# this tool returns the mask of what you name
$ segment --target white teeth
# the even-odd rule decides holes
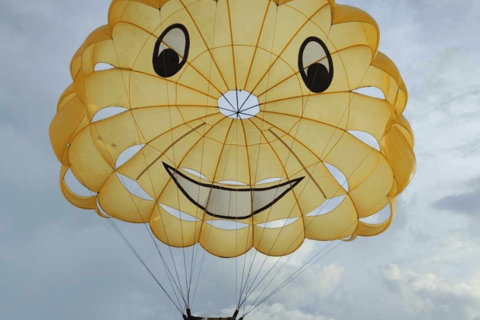
[[[330,164],[325,162],[326,163],[324,163],[326,167],[332,175],[337,181],[345,190],[347,193],[349,190],[349,186],[348,181],[346,177],[341,170]]]
[[[267,188],[240,188],[230,187],[200,183],[192,179],[170,166],[164,163],[165,168],[185,196],[193,203],[212,216],[228,218],[238,218],[240,219],[249,217],[270,207],[277,201],[297,185],[303,178],[299,178],[289,181]]]
[[[206,222],[211,225],[220,229],[229,230],[238,230],[243,229],[248,227],[249,225],[244,223],[233,221],[235,220],[211,220]]]
[[[191,174],[201,178],[207,181],[211,181],[208,178],[199,172],[195,170],[187,168],[180,168],[183,170]]]
[[[124,187],[132,194],[142,199],[150,201],[153,201],[153,198],[139,185],[137,181],[127,177],[119,173],[116,173]]]
[[[340,196],[334,198],[328,199],[321,205],[313,211],[307,214],[307,216],[317,216],[326,214],[332,211],[338,207],[343,202],[346,197],[347,196]]]
[[[97,122],[114,116],[122,113],[129,110],[127,108],[116,106],[110,106],[112,107],[107,107],[100,110],[95,114],[92,120],[92,122]]]
[[[248,185],[242,182],[231,180],[224,180],[226,181],[221,181],[217,183],[219,184],[232,185],[236,185],[244,186]]]
[[[134,157],[145,145],[143,144],[134,146],[128,148],[120,154],[121,155],[117,158],[116,165],[116,169],[120,167]]]
[[[366,144],[379,151],[380,151],[380,147],[378,142],[376,138],[372,135],[369,133],[361,131],[355,131],[351,130],[353,131],[348,131],[349,133]]]
[[[361,221],[368,224],[381,224],[388,220],[390,218],[391,214],[391,207],[389,203],[387,206],[378,212],[368,217],[358,219]]]
[[[263,228],[269,229],[276,228],[281,228],[289,225],[293,223],[299,219],[298,217],[296,218],[291,218],[278,220],[266,222],[266,223],[257,224],[256,226]]]
[[[283,178],[269,178],[265,179],[256,183],[256,185],[266,184],[268,183],[277,182],[285,179]]]
[[[173,216],[181,220],[196,222],[200,221],[199,219],[184,212],[170,207],[162,204],[160,203],[159,205],[168,213]]]

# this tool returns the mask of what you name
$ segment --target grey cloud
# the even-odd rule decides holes
[[[475,179],[473,179],[467,182],[467,184],[468,186],[476,188],[476,187],[480,187],[480,177],[479,177]],[[480,140],[479,143],[480,145]]]
[[[480,188],[473,191],[461,194],[450,195],[442,198],[438,200],[433,203],[433,207],[440,210],[447,210],[470,215],[477,217],[477,215],[480,216]]]

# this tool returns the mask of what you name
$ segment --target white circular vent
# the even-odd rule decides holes
[[[246,91],[240,90],[231,90],[218,99],[218,106],[221,112],[225,115],[232,118],[237,119],[247,119],[252,117],[256,115],[260,112],[260,108],[258,98],[254,95]]]

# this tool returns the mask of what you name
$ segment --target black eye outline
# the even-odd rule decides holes
[[[328,89],[333,79],[334,73],[334,69],[333,60],[329,51],[327,47],[323,41],[317,37],[311,36],[306,39],[302,44],[299,51],[298,61],[298,65],[299,71],[305,84],[309,90],[315,93],[321,93]],[[321,45],[326,55],[329,65],[329,70],[323,65],[317,62],[312,64],[308,67],[308,76],[305,70],[303,63],[303,55],[307,45],[312,42],[315,42]]]
[[[155,71],[158,75],[164,78],[168,78],[173,76],[179,72],[188,60],[188,56],[190,47],[190,40],[188,31],[184,25],[180,24],[174,24],[166,28],[160,36],[157,41],[155,45],[152,59],[152,63]],[[165,49],[159,53],[160,47],[166,35],[173,29],[180,29],[184,33],[185,39],[185,46],[184,55],[182,61],[178,63],[179,57],[178,53],[174,50],[170,48]]]

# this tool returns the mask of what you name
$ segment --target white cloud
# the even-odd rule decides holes
[[[399,296],[407,311],[411,313],[421,314],[424,319],[446,320],[451,319],[476,320],[480,315],[480,292],[475,290],[466,283],[449,284],[432,273],[420,274],[407,270],[404,270],[395,264],[391,264],[384,267],[383,272],[383,283],[389,290]]]
[[[334,320],[333,318],[327,317],[321,315],[309,314],[296,309],[292,310],[287,308],[283,305],[279,303],[276,303],[272,305],[264,305],[260,307],[254,311],[248,316],[248,320],[283,320],[287,319],[304,320]]]

